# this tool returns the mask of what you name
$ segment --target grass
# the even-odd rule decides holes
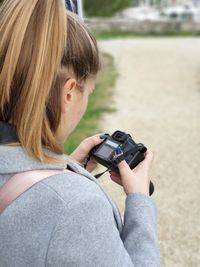
[[[84,10],[87,16],[98,17],[110,17],[117,13],[119,11],[123,10],[123,9],[128,7],[130,3],[130,0],[117,0],[113,1],[103,0],[85,0],[83,1],[84,5]]]
[[[112,31],[107,32],[105,31],[101,32],[96,32],[94,33],[96,38],[99,39],[109,39],[118,38],[143,37],[200,37],[200,32],[166,32],[162,33],[152,32],[146,32],[142,33],[130,32]]]
[[[84,116],[79,124],[75,130],[67,140],[65,144],[65,153],[69,154],[78,146],[83,139],[87,137],[95,134],[102,131],[99,126],[99,121],[103,113],[108,112],[112,112],[114,111],[109,104],[111,100],[112,92],[112,87],[114,86],[117,76],[117,72],[115,68],[113,60],[111,56],[104,53],[102,61],[102,69],[99,74],[96,85],[96,88],[93,94],[90,96],[87,110]]]

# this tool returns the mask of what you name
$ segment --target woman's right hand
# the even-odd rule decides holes
[[[115,182],[123,186],[124,190],[127,195],[131,193],[143,193],[149,195],[150,174],[150,171],[153,159],[153,153],[148,149],[146,153],[145,154],[145,159],[141,162],[132,170],[130,168],[126,161],[124,160],[119,163],[118,166],[120,173],[120,174],[114,173],[116,172],[111,172],[111,179]]]

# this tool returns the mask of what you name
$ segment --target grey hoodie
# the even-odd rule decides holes
[[[0,216],[0,267],[37,267],[48,266],[60,267],[64,266],[71,267],[149,267],[159,267],[159,249],[156,231],[156,208],[150,197],[139,193],[132,193],[127,196],[125,208],[124,223],[122,223],[118,209],[113,201],[91,174],[74,162],[70,162],[69,166],[74,171],[49,177],[35,185],[15,200]],[[29,157],[21,147],[0,146],[0,187],[14,174],[31,170],[46,169],[64,169],[67,164],[44,164]]]

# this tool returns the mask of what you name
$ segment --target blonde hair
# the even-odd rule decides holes
[[[59,125],[61,112],[60,107],[60,89],[64,84],[68,69],[72,69],[78,80],[85,79],[92,73],[96,74],[99,69],[99,58],[98,49],[94,38],[81,20],[70,12],[66,12],[64,0],[5,0],[0,8],[0,34],[1,38],[0,43],[0,120],[11,122],[16,126],[17,133],[21,144],[29,154],[41,161],[49,162],[56,161],[44,153],[42,148],[45,147],[58,154],[63,154],[63,147],[57,141],[55,137],[55,133]]]

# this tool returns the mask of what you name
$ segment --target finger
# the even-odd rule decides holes
[[[131,170],[129,166],[125,160],[121,161],[118,165],[118,166],[120,173],[122,176],[130,172],[131,172]]]
[[[146,149],[148,150],[145,152],[145,158],[148,158],[149,160],[153,160],[153,154],[151,150],[150,149]]]
[[[93,148],[97,145],[104,141],[104,139],[100,139],[100,137],[102,134],[102,132],[91,137],[89,137],[83,140],[77,148],[71,153],[70,157],[71,157],[81,163],[84,161],[85,157],[88,156],[88,155],[92,148]]]
[[[147,169],[145,170],[149,170],[152,164],[153,158],[153,153],[148,149],[145,154],[145,158],[136,168],[138,167],[139,168],[141,167]]]
[[[84,140],[84,144],[87,144],[88,151],[89,151],[95,146],[103,142],[105,139],[101,139],[100,136],[104,135],[101,133],[102,134],[98,134],[91,137],[88,137],[88,138]]]
[[[92,161],[89,161],[86,167],[87,171],[91,172],[96,169],[97,165],[98,165],[96,161],[90,160]]]
[[[113,171],[112,172],[111,170],[110,175],[113,176],[120,178],[120,175],[117,173]]]
[[[118,184],[122,186],[122,182],[121,179],[116,176],[112,175],[110,177],[112,181],[113,181]]]

